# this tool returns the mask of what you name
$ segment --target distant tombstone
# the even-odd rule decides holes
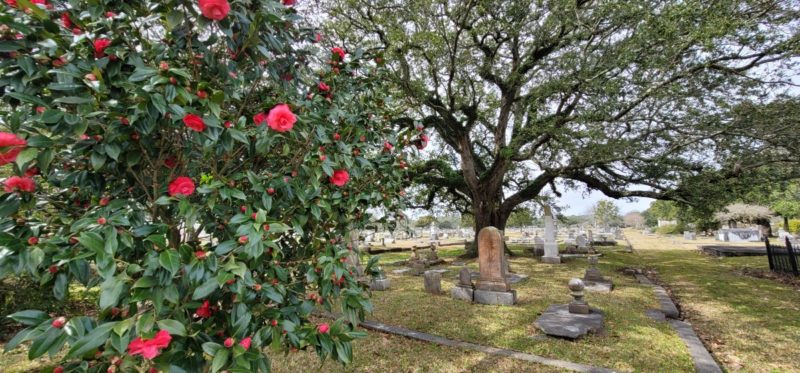
[[[683,234],[683,239],[686,240],[696,240],[696,233],[692,231],[684,231]]]
[[[378,291],[384,291],[390,289],[390,280],[381,272],[379,275],[373,278],[370,284],[370,289]]]
[[[464,265],[459,272],[459,279],[458,284],[451,289],[451,296],[455,299],[464,300],[472,302],[474,294],[474,288],[471,279],[471,274],[469,268]]]
[[[587,247],[587,239],[584,235],[580,235],[576,237],[576,246],[580,249],[586,249]]]
[[[590,267],[586,271],[583,280],[586,281],[605,281],[605,280],[597,267],[598,261],[598,255],[589,255],[588,260]]]
[[[494,227],[485,227],[478,233],[478,246],[480,275],[475,287],[474,302],[485,304],[495,304],[512,305],[516,303],[516,292],[511,289],[507,279],[507,266],[505,262],[504,249],[504,245],[501,231]]]
[[[423,275],[424,279],[424,287],[425,291],[431,294],[437,295],[441,294],[441,273],[437,271],[425,271]]]
[[[534,249],[538,252],[543,252],[544,250],[544,240],[538,236],[535,236],[533,239],[534,245]]]

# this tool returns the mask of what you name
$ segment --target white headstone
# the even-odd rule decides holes
[[[558,247],[556,241],[556,234],[554,221],[551,209],[549,205],[543,206],[544,212],[544,222],[545,226],[544,239],[544,255],[542,258],[542,262],[554,264],[560,263],[560,258],[558,255]]]

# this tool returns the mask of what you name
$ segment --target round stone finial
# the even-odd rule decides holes
[[[585,286],[582,280],[578,278],[571,278],[573,279],[569,280],[568,285],[569,289],[574,292],[578,292],[583,291],[583,290]]]

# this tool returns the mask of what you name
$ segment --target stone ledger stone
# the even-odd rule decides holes
[[[535,326],[546,334],[563,338],[576,339],[581,337],[589,333],[599,333],[603,331],[604,325],[602,312],[596,309],[590,309],[590,312],[586,314],[578,314],[569,312],[569,305],[551,305],[545,311],[534,323]]]
[[[475,302],[483,304],[489,304],[512,305],[516,303],[516,292],[511,289],[507,279],[507,266],[504,254],[504,244],[501,231],[494,227],[485,227],[479,232],[478,239],[478,244],[480,275],[476,284],[473,298]]]

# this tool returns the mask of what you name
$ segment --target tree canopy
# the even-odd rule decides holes
[[[640,196],[689,201],[700,186],[787,160],[789,141],[777,142],[772,134],[788,127],[769,122],[757,128],[744,121],[735,121],[733,107],[750,102],[756,107],[770,101],[787,87],[781,71],[790,71],[797,57],[799,8],[792,1],[698,1],[665,2],[649,0],[619,1],[545,1],[425,0],[410,2],[395,0],[330,0],[323,2],[332,18],[328,31],[333,37],[352,41],[381,55],[395,74],[390,82],[410,109],[405,124],[433,129],[441,148],[432,159],[413,168],[416,181],[426,185],[427,201],[448,201],[475,215],[475,229],[492,224],[502,229],[514,208],[524,202],[560,194],[560,186],[596,189],[613,198]]]

